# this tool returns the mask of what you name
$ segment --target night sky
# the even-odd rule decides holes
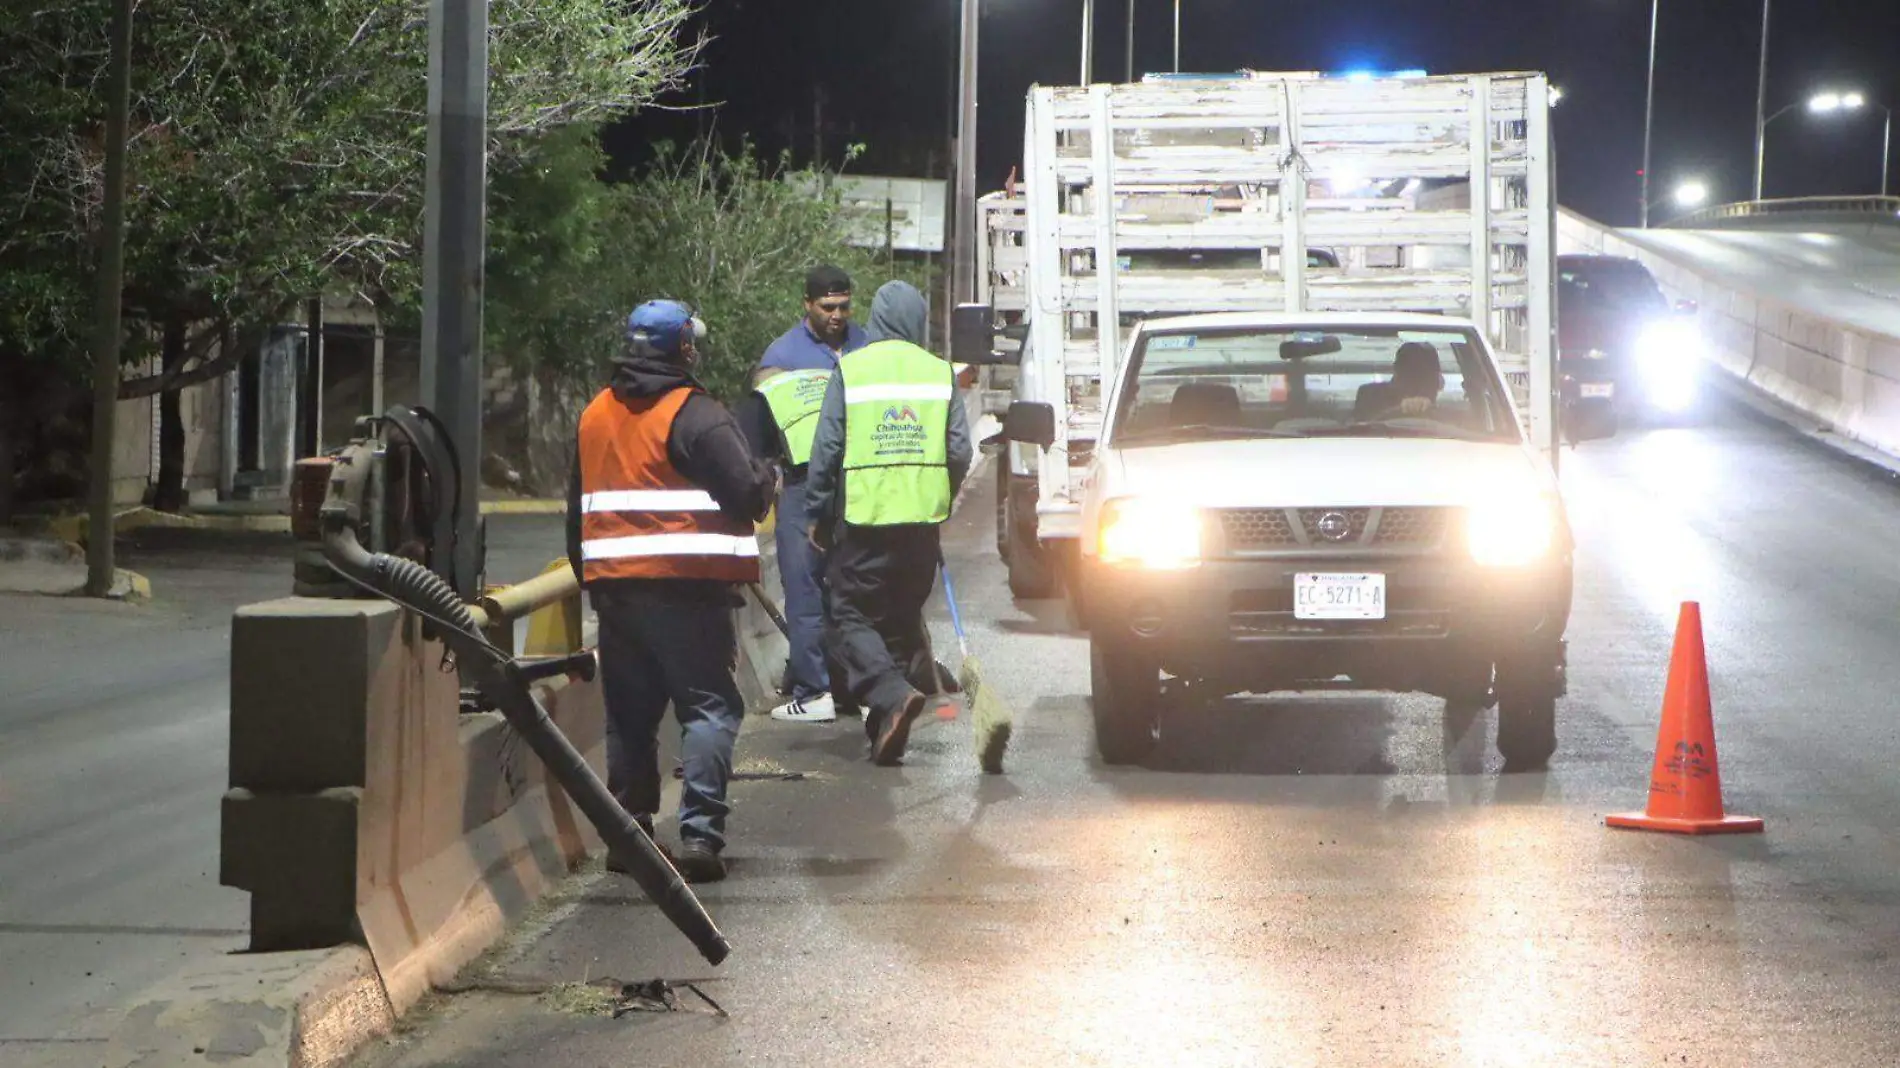
[[[1193,71],[1423,68],[1435,73],[1542,68],[1567,93],[1555,116],[1564,204],[1614,225],[1636,222],[1650,3],[1641,0],[1183,0],[1183,69]],[[709,0],[700,22],[714,37],[690,89],[665,103],[711,105],[709,113],[650,110],[610,136],[610,149],[630,163],[650,139],[684,139],[709,126],[727,139],[744,133],[770,152],[790,146],[802,162],[819,149],[834,161],[850,141],[869,146],[854,171],[943,177],[952,117],[958,0]],[[1754,111],[1761,11],[1760,0],[1662,0],[1652,178],[1657,219],[1674,211],[1663,199],[1680,178],[1705,179],[1719,201],[1748,199],[1752,180]],[[1900,106],[1900,0],[1775,0],[1768,112],[1827,88],[1860,89],[1874,102]],[[1079,75],[1081,0],[984,0],[978,190],[998,187],[1020,156],[1022,99],[1030,83],[1073,84]],[[1852,117],[1814,118],[1798,107],[1768,128],[1766,195],[1861,195],[1878,189],[1883,112],[1874,107]],[[1137,0],[1136,70],[1166,70],[1172,62],[1171,0]],[[1098,0],[1095,77],[1118,80],[1124,75],[1125,0]]]

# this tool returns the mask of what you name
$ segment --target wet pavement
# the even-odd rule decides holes
[[[731,878],[701,894],[736,948],[724,966],[709,968],[624,878],[583,875],[472,978],[478,989],[445,999],[357,1067],[740,1065],[1891,1065],[1900,1062],[1900,792],[1894,592],[1900,577],[1900,493],[1890,480],[1756,418],[1725,407],[1688,427],[1636,431],[1565,454],[1567,496],[1582,547],[1571,641],[1572,694],[1560,707],[1560,751],[1547,774],[1501,774],[1489,714],[1448,722],[1436,700],[1359,695],[1234,700],[1171,722],[1147,767],[1107,769],[1093,757],[1086,645],[1053,603],[1011,604],[991,543],[988,509],[970,505],[948,533],[948,554],[975,650],[1020,717],[1005,776],[978,773],[967,721],[923,726],[902,769],[869,766],[859,723],[789,726],[754,717],[741,738],[741,769],[764,773],[736,784]],[[1643,804],[1676,613],[1683,598],[1702,603],[1728,809],[1768,819],[1765,836],[1694,840],[1607,830],[1601,816]],[[698,979],[729,1017],[685,994],[678,1012],[596,1015],[560,986],[601,980]],[[954,664],[954,636],[940,617],[937,654]]]
[[[292,550],[288,536],[212,534],[148,529],[122,536],[119,564],[150,577],[156,597],[145,605],[35,596],[0,596],[0,789],[0,1066],[36,1065],[67,1056],[85,1064],[86,1051],[116,1025],[115,1008],[195,955],[243,949],[248,929],[248,895],[218,885],[219,800],[227,784],[230,619],[237,606],[291,594]],[[490,517],[495,577],[500,582],[530,577],[560,552],[560,518]]]

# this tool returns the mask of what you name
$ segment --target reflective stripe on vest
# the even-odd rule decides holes
[[[794,465],[806,465],[809,461],[818,425],[818,419],[831,372],[813,369],[778,374],[760,384],[756,390],[765,400],[784,437],[790,462]]]
[[[668,448],[672,425],[693,391],[684,386],[661,396],[625,402],[608,390],[598,394],[579,420],[583,580],[672,578],[746,582],[759,580],[758,546],[751,523],[725,517],[710,494],[692,483],[671,464]]]
[[[942,522],[948,517],[951,501],[947,460],[947,430],[954,385],[950,366],[935,355],[907,341],[880,341],[842,357],[840,363],[846,412],[846,427],[843,463],[844,520],[857,526],[883,526]]]

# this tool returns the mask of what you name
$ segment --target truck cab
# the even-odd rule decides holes
[[[1527,440],[1494,353],[1474,323],[1444,316],[1339,314],[1227,314],[1143,322],[1112,391],[1083,506],[1080,572],[1090,636],[1097,747],[1110,764],[1139,760],[1163,728],[1162,678],[1182,679],[1203,695],[1341,689],[1430,693],[1454,703],[1499,705],[1497,745],[1510,765],[1539,766],[1555,751],[1555,701],[1563,693],[1572,568],[1571,534],[1553,473]]]

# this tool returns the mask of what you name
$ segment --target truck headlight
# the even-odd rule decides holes
[[[1473,507],[1468,514],[1468,546],[1474,561],[1481,565],[1501,568],[1520,567],[1540,561],[1551,551],[1556,535],[1556,515],[1549,503],[1535,496],[1502,499]]]
[[[1109,501],[1104,505],[1099,529],[1098,548],[1102,563],[1156,570],[1175,570],[1198,566],[1202,559],[1202,517],[1196,509],[1168,502],[1132,497]]]

